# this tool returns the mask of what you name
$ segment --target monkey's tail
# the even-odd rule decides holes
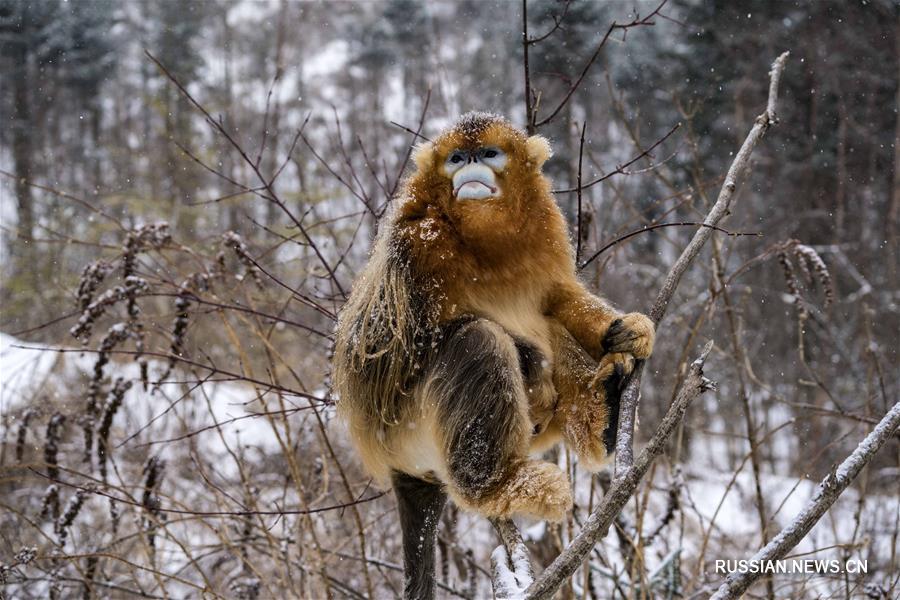
[[[404,595],[405,599],[432,600],[435,594],[435,548],[437,528],[447,497],[441,486],[401,473],[395,472],[392,477],[394,490],[397,500],[403,541],[405,582]]]

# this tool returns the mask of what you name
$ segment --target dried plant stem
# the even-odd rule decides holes
[[[775,560],[784,556],[802,540],[873,457],[886,441],[895,434],[900,426],[900,402],[897,402],[888,412],[874,429],[840,465],[825,477],[819,485],[817,492],[790,524],[780,531],[777,536],[750,559],[752,562]],[[741,596],[763,573],[735,573],[727,578],[712,597],[712,600],[724,600]]]
[[[736,310],[727,287],[724,283],[725,269],[720,250],[721,240],[715,240],[713,244],[713,258],[715,266],[716,278],[726,309],[732,348],[736,361],[736,369],[747,437],[750,448],[750,457],[754,481],[757,514],[760,525],[761,542],[764,546],[769,540],[767,510],[760,479],[761,468],[759,454],[759,442],[757,436],[757,428],[751,406],[749,387],[746,380],[745,369],[749,369],[749,359],[745,354],[738,322],[735,314]],[[769,576],[766,580],[767,597],[771,600],[775,598],[773,579]]]

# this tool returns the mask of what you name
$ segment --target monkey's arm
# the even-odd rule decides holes
[[[620,313],[611,307],[601,299],[588,292],[581,283],[574,279],[557,284],[550,293],[547,304],[547,314],[557,319],[575,338],[592,357],[598,361],[606,353],[628,353],[638,359],[645,359],[652,353],[655,337],[655,327],[648,317],[639,313]]]

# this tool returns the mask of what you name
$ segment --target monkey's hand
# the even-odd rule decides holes
[[[647,316],[640,313],[633,312],[614,319],[610,324],[604,336],[602,343],[602,349],[607,353],[628,353],[637,359],[646,359],[652,354],[655,338],[655,327],[653,323]]]

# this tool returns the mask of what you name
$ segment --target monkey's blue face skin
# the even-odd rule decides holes
[[[444,165],[444,171],[447,176],[452,179],[454,197],[458,200],[483,200],[495,198],[501,195],[501,191],[495,175],[502,172],[507,162],[506,154],[499,148],[490,146],[470,150],[456,149],[450,153]]]

